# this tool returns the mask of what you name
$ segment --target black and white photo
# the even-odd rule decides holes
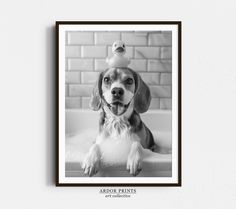
[[[118,185],[155,186],[181,186],[181,22],[157,22],[56,22],[57,36],[56,50],[57,54],[57,88],[58,92],[57,109],[58,122],[57,127],[57,180],[56,184],[61,186]]]

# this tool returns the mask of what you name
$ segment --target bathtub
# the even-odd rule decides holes
[[[88,177],[83,174],[81,164],[85,156],[93,142],[97,134],[98,130],[99,112],[88,110],[75,110],[71,109],[66,111],[65,116],[66,147],[65,145],[65,177]],[[154,135],[155,143],[159,146],[155,153],[148,150],[145,150],[142,167],[142,170],[137,177],[172,177],[172,156],[171,152],[172,148],[171,133],[171,111],[167,110],[149,110],[147,113],[141,114],[141,118]],[[130,175],[126,169],[126,162],[122,162],[119,164],[102,167],[95,177],[130,177]]]

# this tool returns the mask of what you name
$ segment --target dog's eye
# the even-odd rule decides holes
[[[126,84],[131,85],[133,84],[133,79],[131,78],[129,78],[126,80]]]
[[[105,77],[104,80],[105,83],[107,83],[111,80],[110,79],[109,77]]]
[[[125,48],[125,45],[123,43],[123,48]]]
[[[114,44],[114,48],[115,47],[118,45]]]

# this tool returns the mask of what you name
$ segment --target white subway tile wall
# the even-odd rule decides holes
[[[138,72],[149,87],[150,87],[152,98],[150,109],[172,109],[172,103],[172,33],[169,31],[153,31],[139,32],[135,31],[125,32],[120,31],[114,32],[105,31],[103,32],[81,32],[67,31],[66,33],[65,60],[66,58],[65,91],[66,94],[65,103],[67,109],[85,109],[89,108],[89,102],[93,87],[100,72],[107,68],[106,59],[108,56],[112,56],[111,48],[112,44],[115,40],[121,40],[125,42],[127,49],[126,56],[130,58],[131,62],[129,67]]]

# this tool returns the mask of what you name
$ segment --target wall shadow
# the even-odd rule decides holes
[[[53,26],[51,26],[46,28],[46,45],[45,49],[46,49],[45,53],[46,59],[46,93],[45,91],[46,99],[46,119],[45,123],[46,127],[46,148],[45,146],[46,152],[46,163],[45,161],[46,169],[46,185],[51,186],[55,185],[56,177],[56,171],[55,167],[56,161],[55,157],[56,153],[56,97],[56,63],[55,61],[56,59],[55,40],[56,28]]]

